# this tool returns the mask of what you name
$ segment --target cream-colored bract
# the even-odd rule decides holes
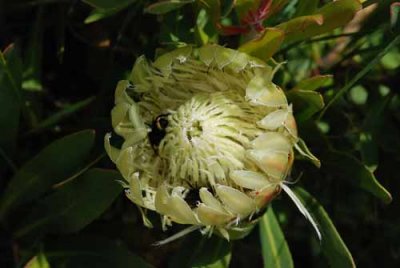
[[[112,112],[112,124],[115,132],[124,138],[124,142],[119,150],[110,144],[110,133],[105,136],[106,151],[125,179],[122,183],[127,197],[142,209],[144,222],[147,226],[151,225],[145,214],[148,209],[161,214],[164,229],[174,223],[191,225],[184,233],[200,228],[203,233],[216,232],[228,239],[242,236],[257,221],[257,216],[280,191],[283,182],[290,171],[294,157],[293,149],[298,140],[295,120],[283,90],[272,82],[273,69],[260,60],[240,52],[215,45],[209,45],[200,48],[184,47],[165,54],[150,64],[143,56],[137,60],[128,80],[120,81],[115,92],[115,106]],[[154,122],[161,115],[168,122],[156,144],[152,144],[149,136],[154,129]]]

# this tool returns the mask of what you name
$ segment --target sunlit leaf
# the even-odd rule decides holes
[[[144,10],[148,13],[160,15],[158,14],[164,14],[171,11],[179,8],[187,4],[192,3],[195,1],[193,0],[163,0],[152,4]]]
[[[316,90],[320,88],[321,87],[325,86],[330,82],[332,81],[332,75],[318,75],[310,78],[307,78],[301,81],[295,86],[294,90],[301,90],[299,89],[306,90]]]
[[[267,60],[278,50],[284,39],[284,34],[281,30],[274,28],[267,28],[259,38],[251,40],[239,47],[239,51],[241,51],[264,60]]]
[[[120,241],[113,241],[107,238],[96,236],[79,235],[79,236],[65,237],[48,241],[45,244],[44,252],[48,257],[49,262],[52,267],[77,268],[91,267],[102,268],[107,268],[111,267],[116,268],[125,268],[129,267],[142,268],[149,268],[153,266],[145,262],[142,258],[131,252],[125,244]]]
[[[311,15],[299,17],[293,19],[287,22],[280,24],[276,27],[284,30],[286,36],[284,41],[287,43],[302,40],[331,31],[336,28],[346,25],[354,16],[357,11],[361,9],[361,3],[357,0],[337,0],[339,1],[330,2],[321,8],[317,10]]]
[[[29,161],[21,167],[11,180],[2,197],[0,205],[0,218],[4,216],[9,210],[34,199],[47,191],[51,186],[64,180],[74,173],[88,156],[94,142],[94,132],[90,130],[86,130],[69,135],[58,140],[50,144]]]
[[[372,172],[361,162],[357,159],[351,155],[343,152],[330,152],[322,157],[322,162],[324,167],[333,177],[340,178],[353,185],[357,186],[366,191],[369,192],[379,198],[386,203],[390,203],[392,200],[391,194],[379,183]]]
[[[111,204],[122,190],[122,187],[117,182],[120,177],[119,173],[115,171],[96,169],[92,169],[70,182],[68,182],[61,186],[53,193],[43,199],[34,207],[29,215],[23,220],[24,224],[18,228],[15,234],[18,238],[31,233],[37,233],[41,232],[48,233],[68,233],[75,232],[81,229],[101,215]]]
[[[271,205],[263,216],[259,224],[260,232],[260,240],[262,248],[262,254],[264,262],[264,267],[269,268],[269,267],[280,268],[289,268],[294,267],[292,257],[288,246],[283,233],[277,220],[273,210]]]
[[[48,262],[47,258],[43,252],[40,252],[30,260],[24,267],[25,268],[50,268],[50,266]]]
[[[329,267],[336,268],[351,268],[355,267],[354,261],[350,253],[325,210],[318,202],[315,198],[314,198],[307,192],[303,189],[299,187],[295,187],[294,191],[298,197],[306,207],[312,216],[316,221],[322,234],[321,246],[322,252],[328,261],[329,263]]]

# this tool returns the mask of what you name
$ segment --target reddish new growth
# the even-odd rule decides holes
[[[275,10],[280,9],[281,6],[278,6],[272,9],[272,0],[261,0],[259,6],[254,10],[249,10],[245,16],[241,20],[239,26],[224,26],[217,22],[217,28],[222,31],[226,35],[231,35],[242,34],[247,33],[254,29],[255,31],[260,32],[264,31],[263,21],[269,17]]]

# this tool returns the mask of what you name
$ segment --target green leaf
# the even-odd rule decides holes
[[[32,130],[28,133],[35,133],[56,124],[66,117],[67,117],[77,112],[81,109],[82,109],[91,103],[96,98],[94,97],[90,97],[88,98],[83,100],[67,106],[60,111],[53,114],[53,115],[46,119],[41,122],[39,122],[37,126]]]
[[[305,142],[300,137],[295,145],[295,149],[299,152],[301,156],[307,159],[313,163],[316,167],[320,168],[321,164],[320,160],[312,154],[312,153],[308,148]]]
[[[318,202],[315,198],[314,198],[307,192],[303,189],[299,187],[295,187],[294,191],[299,199],[303,203],[317,223],[318,223],[320,231],[322,232],[321,249],[323,254],[328,261],[329,267],[336,268],[351,268],[355,267],[354,261],[350,253],[325,210]]]
[[[91,169],[82,175],[67,183],[42,200],[33,208],[31,213],[23,220],[24,224],[14,233],[18,238],[28,234],[41,232],[48,233],[69,233],[78,231],[90,223],[102,214],[111,204],[123,189],[117,181],[120,177],[119,173],[115,171],[96,169]]]
[[[363,162],[370,171],[373,172],[375,171],[378,165],[379,159],[379,150],[377,141],[380,133],[381,133],[383,128],[385,116],[384,112],[389,103],[393,96],[389,95],[384,98],[379,100],[368,109],[360,135],[360,149],[361,155]]]
[[[303,16],[312,14],[317,10],[319,2],[321,2],[318,0],[299,0],[296,8],[296,12],[294,16],[295,17]]]
[[[330,152],[325,155],[322,158],[323,167],[332,175],[337,177],[343,179],[353,185],[357,186],[366,191],[369,192],[379,198],[386,203],[390,203],[392,200],[391,194],[378,182],[373,173],[369,171],[367,167],[361,162],[357,159],[351,155],[343,152]]]
[[[259,224],[260,232],[260,238],[262,249],[262,254],[264,262],[264,267],[269,268],[269,267],[280,268],[289,268],[294,267],[292,257],[288,246],[283,233],[277,220],[273,210],[271,205],[263,216]]]
[[[243,52],[248,54],[259,58],[266,61],[276,52],[277,52],[284,39],[284,33],[282,30],[274,28],[266,28],[262,35],[258,38],[251,40],[240,46],[239,51]]]
[[[192,3],[195,1],[193,0],[163,0],[152,4],[145,9],[145,12],[152,14],[158,15],[167,13],[174,10],[179,8],[187,4]]]
[[[175,267],[218,268],[222,268],[229,267],[229,264],[231,256],[231,244],[224,239],[214,235],[209,238],[204,236],[197,232],[190,235],[183,241],[182,248],[171,260],[168,266],[171,267]]]
[[[90,267],[103,268],[125,268],[129,267],[142,268],[148,268],[152,267],[141,258],[133,253],[120,241],[113,241],[104,237],[87,236],[79,235],[81,236],[64,237],[45,242],[45,246],[44,251],[50,263],[51,267],[76,268],[86,268]]]
[[[332,75],[318,75],[310,78],[307,78],[299,82],[293,90],[311,90],[311,91],[319,89],[321,87],[325,86],[332,81]]]
[[[319,111],[324,107],[324,102],[321,94],[315,91],[305,90],[291,90],[286,93],[288,98],[293,104],[294,110],[298,124],[308,120],[310,117]]]
[[[40,252],[30,260],[24,267],[25,268],[50,268],[50,266],[46,257],[44,253],[42,252]]]
[[[91,12],[88,16],[84,21],[85,24],[89,24],[103,19],[111,16],[117,13],[120,10],[113,10],[115,9],[107,10],[99,9],[95,9],[91,11]]]
[[[19,56],[13,45],[8,47],[4,53],[0,51],[0,127],[1,131],[0,140],[0,148],[5,154],[12,155],[15,149],[19,123],[21,98],[21,76],[22,72],[21,67],[22,64]]]
[[[95,133],[91,130],[85,130],[64,137],[52,143],[45,148],[33,158],[20,168],[11,180],[2,197],[0,205],[0,219],[12,209],[20,205],[31,201],[48,191],[51,186],[64,180],[73,174],[82,164],[88,156],[94,142]]]
[[[333,30],[336,28],[346,25],[354,16],[357,11],[361,9],[362,6],[358,0],[338,0],[327,4],[315,12],[313,15],[298,17],[278,25],[275,27],[282,29],[285,33],[285,43],[303,40],[313,36],[319,35]]]
[[[43,36],[44,22],[43,15],[44,17],[43,6],[37,10],[36,19],[31,31],[31,35],[25,58],[24,59],[24,66],[22,88],[29,91],[41,91],[43,88],[41,80],[42,58],[42,48]]]
[[[119,10],[123,9],[127,7],[131,4],[135,2],[137,0],[111,0],[113,1],[107,0],[81,0],[84,2],[96,8],[96,9],[105,10]]]
[[[350,89],[362,78],[380,61],[382,57],[388,53],[391,49],[396,47],[400,42],[400,35],[398,35],[388,42],[384,49],[380,50],[373,58],[373,59],[369,61],[363,69],[355,75],[353,79],[352,79],[342,88],[338,91],[332,99],[328,102],[323,111],[319,114],[319,119],[321,119],[329,107],[332,105],[339,99]]]

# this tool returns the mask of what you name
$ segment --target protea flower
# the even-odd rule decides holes
[[[105,138],[105,149],[126,181],[122,183],[127,197],[141,208],[145,225],[151,225],[146,216],[146,210],[155,211],[161,215],[164,229],[174,223],[190,225],[181,235],[198,228],[204,233],[217,233],[228,239],[239,238],[248,232],[269,203],[282,189],[289,190],[284,182],[291,169],[294,158],[293,150],[298,140],[295,120],[283,90],[273,83],[273,68],[260,60],[234,50],[215,45],[210,45],[199,48],[184,47],[163,55],[151,64],[143,57],[138,58],[128,80],[120,81],[115,92],[115,106],[112,112],[112,124],[115,132],[125,139],[120,150],[110,145],[110,133]],[[289,192],[297,205],[301,206],[294,194]]]

